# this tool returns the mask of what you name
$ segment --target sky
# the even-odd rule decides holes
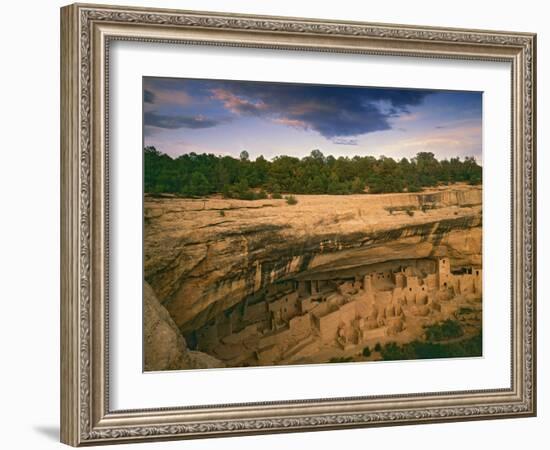
[[[382,155],[396,159],[411,158],[421,151],[433,152],[438,159],[472,156],[481,164],[482,148],[482,92],[303,84],[242,81],[144,77],[143,85],[144,146],[151,146],[173,157],[188,153],[209,153],[238,157],[241,151],[246,150],[252,160],[262,154],[267,160],[279,155],[303,157],[318,148],[326,155],[340,156],[371,155],[377,157]]]

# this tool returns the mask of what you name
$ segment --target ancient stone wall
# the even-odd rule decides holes
[[[464,296],[468,299],[481,296],[482,270],[468,266],[456,267],[451,272],[451,262],[447,256],[422,261],[413,259],[410,264],[405,261],[380,271],[378,266],[364,276],[359,276],[355,280],[341,279],[286,281],[270,291],[268,300],[233,308],[219,315],[215,321],[201,328],[197,334],[200,349],[219,355],[227,353],[227,361],[233,363],[272,364],[278,361],[296,361],[315,354],[316,345],[336,346],[345,352],[366,343],[372,344],[373,339],[385,340],[405,335],[422,336],[424,325],[456,315],[459,303],[453,299]],[[294,286],[294,290],[289,291],[287,286]]]
[[[289,322],[289,327],[291,335],[293,339],[302,339],[307,335],[311,333],[311,318],[309,314],[304,314],[299,316],[293,317]]]
[[[265,319],[267,312],[267,305],[265,301],[260,302],[252,305],[248,305],[245,312],[243,316],[243,320],[247,322],[256,322]]]

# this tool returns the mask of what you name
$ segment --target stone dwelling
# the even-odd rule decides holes
[[[218,316],[216,320],[198,330],[196,337],[197,348],[233,365],[259,365],[292,363],[329,348],[336,347],[344,351],[388,340],[409,340],[422,335],[424,325],[451,318],[463,302],[482,298],[482,268],[466,267],[452,269],[448,256],[438,258],[401,261],[370,266],[364,272],[343,278],[290,280],[270,287],[263,299],[252,304],[246,302],[233,309]]]

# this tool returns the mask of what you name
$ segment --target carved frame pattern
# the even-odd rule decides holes
[[[357,23],[339,23],[330,21],[84,5],[72,5],[62,9],[62,346],[62,441],[73,446],[167,438],[184,438],[314,430],[334,428],[507,417],[533,416],[536,410],[535,321],[535,134],[536,36],[531,34]],[[215,405],[206,408],[206,415],[185,416],[186,411],[194,412],[193,408],[121,412],[110,411],[108,405],[108,334],[106,330],[108,316],[106,256],[108,251],[104,230],[107,220],[108,198],[103,190],[108,182],[105,170],[108,148],[102,140],[108,137],[108,112],[97,107],[106,94],[108,84],[97,76],[107,66],[109,42],[114,39],[301,50],[510,61],[513,67],[513,96],[519,102],[513,106],[512,130],[513,182],[514,261],[516,301],[512,366],[512,389],[463,393],[416,394],[385,397],[383,406],[367,405],[382,398],[362,398],[261,403],[250,405],[237,405],[244,413],[214,416],[229,406]],[[340,412],[344,400],[366,402],[356,411]],[[405,402],[424,398],[427,404],[411,407]],[[299,414],[283,412],[285,406],[302,407]],[[317,37],[330,38],[328,45],[315,43]],[[173,36],[184,30],[182,37],[167,37],[165,29]],[[192,37],[194,29],[201,30],[196,40]],[[109,27],[115,25],[117,33],[110,34]],[[104,122],[104,129],[98,134],[99,122]],[[161,30],[156,35],[147,30]],[[98,150],[106,153],[98,158]]]

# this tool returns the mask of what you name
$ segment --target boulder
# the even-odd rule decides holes
[[[210,368],[224,366],[222,362],[207,354],[195,351],[190,351],[187,347],[186,342],[167,310],[159,302],[149,284],[144,281],[143,290],[143,307],[144,321],[143,325],[144,347],[144,371],[153,371]]]

